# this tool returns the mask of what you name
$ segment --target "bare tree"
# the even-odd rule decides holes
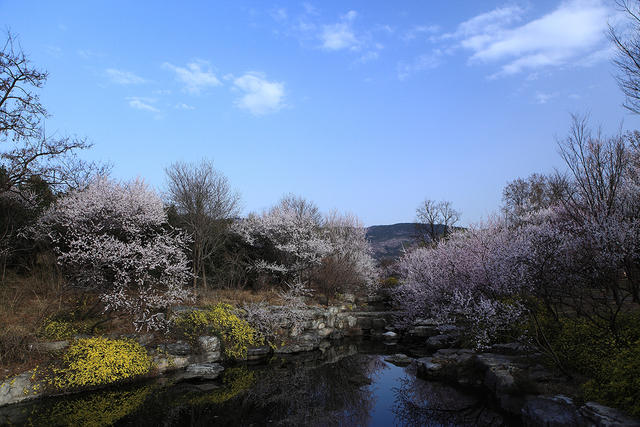
[[[617,54],[613,61],[618,69],[617,81],[626,98],[624,107],[636,114],[640,114],[640,3],[637,1],[621,0],[616,3],[627,18],[627,26],[622,29],[609,25],[609,37],[617,51]]]
[[[585,217],[612,216],[620,206],[619,202],[624,176],[629,164],[630,158],[627,138],[621,133],[611,137],[604,137],[599,130],[594,136],[588,124],[588,117],[572,115],[572,123],[569,134],[564,140],[559,141],[560,154],[567,166],[572,179],[573,186],[564,198],[565,205],[575,220],[582,223]]]
[[[568,187],[566,177],[560,174],[550,175],[546,175],[535,173],[526,178],[518,178],[508,183],[503,190],[503,204],[502,209],[508,222],[515,225],[520,225],[527,220],[527,217],[560,202],[567,193]]]
[[[6,41],[0,53],[0,143],[3,147],[0,151],[0,195],[10,192],[27,199],[21,188],[24,183],[38,176],[55,190],[64,190],[86,185],[93,176],[108,172],[108,167],[86,162],[77,157],[77,151],[92,146],[84,139],[46,135],[42,123],[49,115],[41,103],[36,90],[42,87],[47,78],[47,73],[32,66],[29,60],[23,52],[15,36],[8,31]]]
[[[450,234],[460,218],[460,212],[455,210],[449,201],[443,201],[437,202],[433,200],[427,199],[417,208],[416,213],[418,240],[423,244],[427,245],[437,243],[440,239],[445,238]]]
[[[39,134],[41,120],[47,116],[46,110],[40,102],[38,94],[32,89],[42,87],[47,77],[47,73],[33,67],[22,51],[14,35],[8,32],[6,41],[0,55],[0,136],[2,140],[10,139],[14,140],[36,138]]]
[[[207,265],[215,253],[223,246],[230,221],[239,214],[239,195],[232,190],[227,177],[214,168],[211,161],[203,160],[199,163],[190,163],[177,162],[166,168],[167,180],[167,194],[169,203],[174,206],[179,217],[180,224],[191,234],[192,242],[192,247],[194,287],[200,277],[205,290],[207,286]]]

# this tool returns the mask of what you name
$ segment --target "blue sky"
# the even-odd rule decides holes
[[[592,0],[509,2],[342,1],[286,2],[252,1],[185,2],[103,1],[61,2],[0,0],[2,23],[20,36],[21,44],[34,63],[49,71],[50,77],[40,96],[52,115],[46,122],[48,132],[85,136],[96,145],[85,156],[111,162],[116,179],[142,178],[161,191],[164,185],[164,168],[175,160],[211,159],[241,194],[245,212],[265,209],[286,193],[297,193],[314,201],[325,211],[336,208],[358,214],[367,225],[413,221],[417,205],[425,198],[450,200],[463,214],[464,224],[478,221],[498,208],[505,183],[515,178],[562,167],[555,143],[568,130],[570,113],[590,113],[594,124],[611,133],[623,123],[624,128],[639,128],[640,120],[621,108],[623,98],[615,82],[606,33],[607,22],[618,22],[613,2]]]

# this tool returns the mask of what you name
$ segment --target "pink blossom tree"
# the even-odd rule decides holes
[[[92,182],[85,190],[72,192],[58,201],[42,215],[35,229],[38,235],[50,241],[57,255],[58,262],[72,285],[99,291],[106,311],[119,311],[133,314],[136,329],[161,329],[166,326],[163,313],[168,306],[190,299],[190,292],[183,287],[191,277],[185,250],[188,242],[184,235],[171,229],[168,225],[162,200],[140,180],[127,183],[117,183],[103,176]]]

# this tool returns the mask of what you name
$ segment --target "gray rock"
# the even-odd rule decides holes
[[[428,349],[432,350],[436,350],[448,348],[456,346],[458,344],[459,340],[458,336],[449,334],[442,334],[438,335],[432,336],[427,339],[425,344]]]
[[[398,354],[391,355],[384,358],[384,360],[395,365],[400,366],[406,366],[410,365],[413,361],[413,359],[404,354],[402,354],[398,353]]]
[[[219,352],[221,348],[220,339],[215,336],[199,336],[198,339],[198,343],[201,349],[206,353]]]
[[[344,293],[346,294],[343,294],[341,299],[346,303],[350,303],[351,304],[355,303],[355,297],[353,294],[349,293]]]
[[[270,354],[271,354],[272,349],[268,346],[259,346],[261,347],[256,347],[247,349],[247,360],[258,360],[268,356]]]
[[[65,341],[45,342],[39,342],[31,344],[30,347],[34,350],[44,352],[55,352],[60,351],[66,349],[69,345],[69,341],[63,340]]]
[[[390,331],[388,331],[384,333],[383,332],[382,337],[386,340],[397,340],[398,338],[398,334],[395,334],[397,333]]]
[[[415,326],[407,331],[407,335],[414,337],[429,337],[440,334],[438,330],[435,326],[419,325]]]
[[[522,408],[521,413],[524,424],[528,426],[563,427],[579,426],[582,425],[582,419],[571,399],[565,396],[557,395],[559,396],[540,396],[530,397],[526,399]]]
[[[39,396],[42,392],[43,386],[32,381],[35,371],[31,370],[0,382],[0,406],[16,403]]]
[[[193,379],[212,380],[218,378],[224,370],[223,366],[217,363],[206,363],[202,364],[194,364],[187,366],[184,372],[180,376],[181,379]]]
[[[442,378],[442,371],[443,365],[439,363],[433,361],[434,357],[425,357],[416,360],[417,369],[417,373],[420,378],[437,380]]]
[[[179,341],[167,344],[162,347],[168,354],[178,356],[184,356],[188,355],[192,353],[192,349],[190,345],[183,341]]]
[[[594,425],[600,427],[620,427],[624,426],[635,427],[640,427],[640,420],[629,417],[620,411],[619,410],[604,406],[594,402],[588,402],[579,409],[580,414],[582,415],[589,425]]]
[[[520,343],[514,343],[496,344],[491,346],[489,352],[498,354],[511,355],[520,355],[527,354],[531,352],[526,346]]]
[[[386,320],[383,318],[373,318],[372,321],[372,329],[380,330],[384,330],[384,329],[386,325]]]

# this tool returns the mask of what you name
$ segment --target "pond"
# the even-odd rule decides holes
[[[389,346],[373,341],[341,343],[326,350],[289,356],[273,356],[270,360],[259,363],[241,363],[228,365],[220,378],[207,382],[180,382],[170,377],[120,388],[41,400],[22,405],[0,408],[0,424],[59,425],[179,426],[184,425],[257,426],[268,425],[305,426],[377,426],[512,425],[511,421],[492,406],[487,396],[481,396],[440,383],[424,381],[416,377],[413,366],[400,367],[385,361],[385,355],[396,353],[419,354],[419,350]]]

